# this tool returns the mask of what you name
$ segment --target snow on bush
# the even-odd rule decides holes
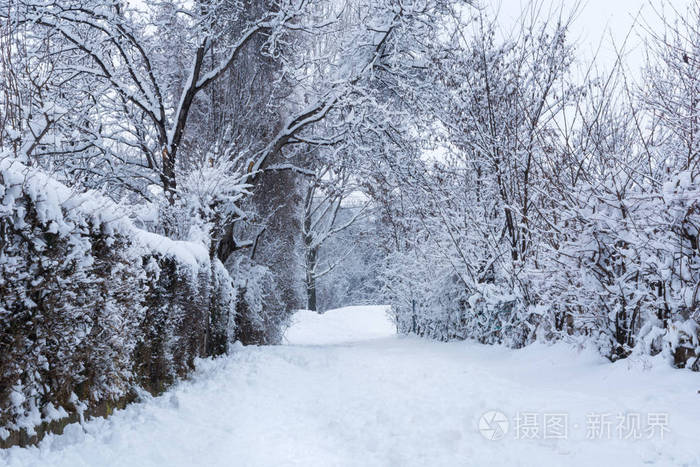
[[[224,353],[234,331],[235,290],[231,279],[219,260],[211,260],[206,247],[198,243],[178,241],[137,229],[117,205],[95,192],[76,193],[39,171],[21,164],[11,158],[0,159],[0,355],[0,444],[23,444],[84,415],[103,415],[134,397],[137,386],[156,394],[178,379],[192,370],[195,357]]]
[[[281,342],[283,333],[289,317],[279,292],[279,288],[270,269],[264,265],[256,264],[247,257],[238,257],[230,268],[235,279],[234,284],[238,294],[236,314],[236,337],[243,342],[253,344],[273,344]]]
[[[520,347],[534,341],[540,315],[528,307],[522,295],[514,292],[502,281],[487,283],[466,284],[448,262],[433,258],[429,274],[414,273],[409,277],[399,272],[403,270],[419,271],[417,264],[407,265],[413,260],[403,255],[393,255],[392,266],[384,271],[387,292],[392,302],[399,332],[416,334],[440,340],[469,339],[488,344],[505,343],[514,347]]]

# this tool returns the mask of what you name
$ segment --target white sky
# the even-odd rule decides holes
[[[597,62],[603,67],[609,69],[615,63],[616,55],[613,41],[620,46],[624,41],[634,23],[634,18],[641,14],[640,21],[643,26],[658,31],[661,27],[661,22],[655,10],[659,11],[665,3],[680,11],[684,11],[694,0],[622,0],[535,0],[543,5],[543,11],[556,10],[563,4],[566,12],[579,5],[579,13],[573,24],[571,37],[578,45],[579,57],[588,63],[600,45]],[[524,6],[530,4],[529,0],[481,0],[483,5],[488,5],[493,12],[499,10],[499,22],[506,32],[516,22]],[[631,34],[627,43],[627,53],[625,61],[634,73],[643,65],[643,54],[641,44],[640,31]],[[666,12],[671,13],[670,9],[666,6]]]

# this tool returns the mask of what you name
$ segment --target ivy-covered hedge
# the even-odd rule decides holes
[[[114,203],[96,193],[77,193],[40,172],[6,159],[0,162],[0,447],[36,442],[47,431],[61,432],[64,425],[87,416],[104,415],[136,398],[139,387],[157,394],[192,370],[196,358],[224,353],[233,336],[236,292],[229,274],[217,260],[210,260],[206,247],[195,243],[178,242],[135,228]]]

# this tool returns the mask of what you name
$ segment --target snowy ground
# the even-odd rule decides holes
[[[439,466],[663,466],[700,466],[700,377],[690,372],[668,369],[662,362],[650,361],[651,369],[643,369],[643,361],[608,364],[591,352],[576,352],[564,345],[537,345],[518,351],[465,343],[437,343],[414,338],[398,338],[381,307],[340,309],[321,316],[300,311],[285,346],[239,348],[229,358],[202,362],[196,376],[163,396],[80,426],[70,426],[67,434],[48,437],[39,448],[0,450],[0,465],[19,466]],[[490,423],[480,419],[488,411],[502,412],[506,423]],[[641,439],[621,439],[635,434],[638,415]],[[508,431],[501,440],[497,429],[508,423]],[[627,413],[620,424],[616,418],[618,413]],[[649,420],[654,430],[648,434]]]

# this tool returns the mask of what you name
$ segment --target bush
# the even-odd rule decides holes
[[[196,358],[224,353],[234,334],[235,289],[228,273],[218,260],[211,260],[204,245],[176,241],[135,228],[114,203],[93,192],[76,194],[40,172],[7,160],[0,161],[0,356],[0,447],[35,442],[47,431],[61,431],[64,425],[85,416],[109,414],[112,409],[134,399],[138,386],[157,394],[190,372]]]

